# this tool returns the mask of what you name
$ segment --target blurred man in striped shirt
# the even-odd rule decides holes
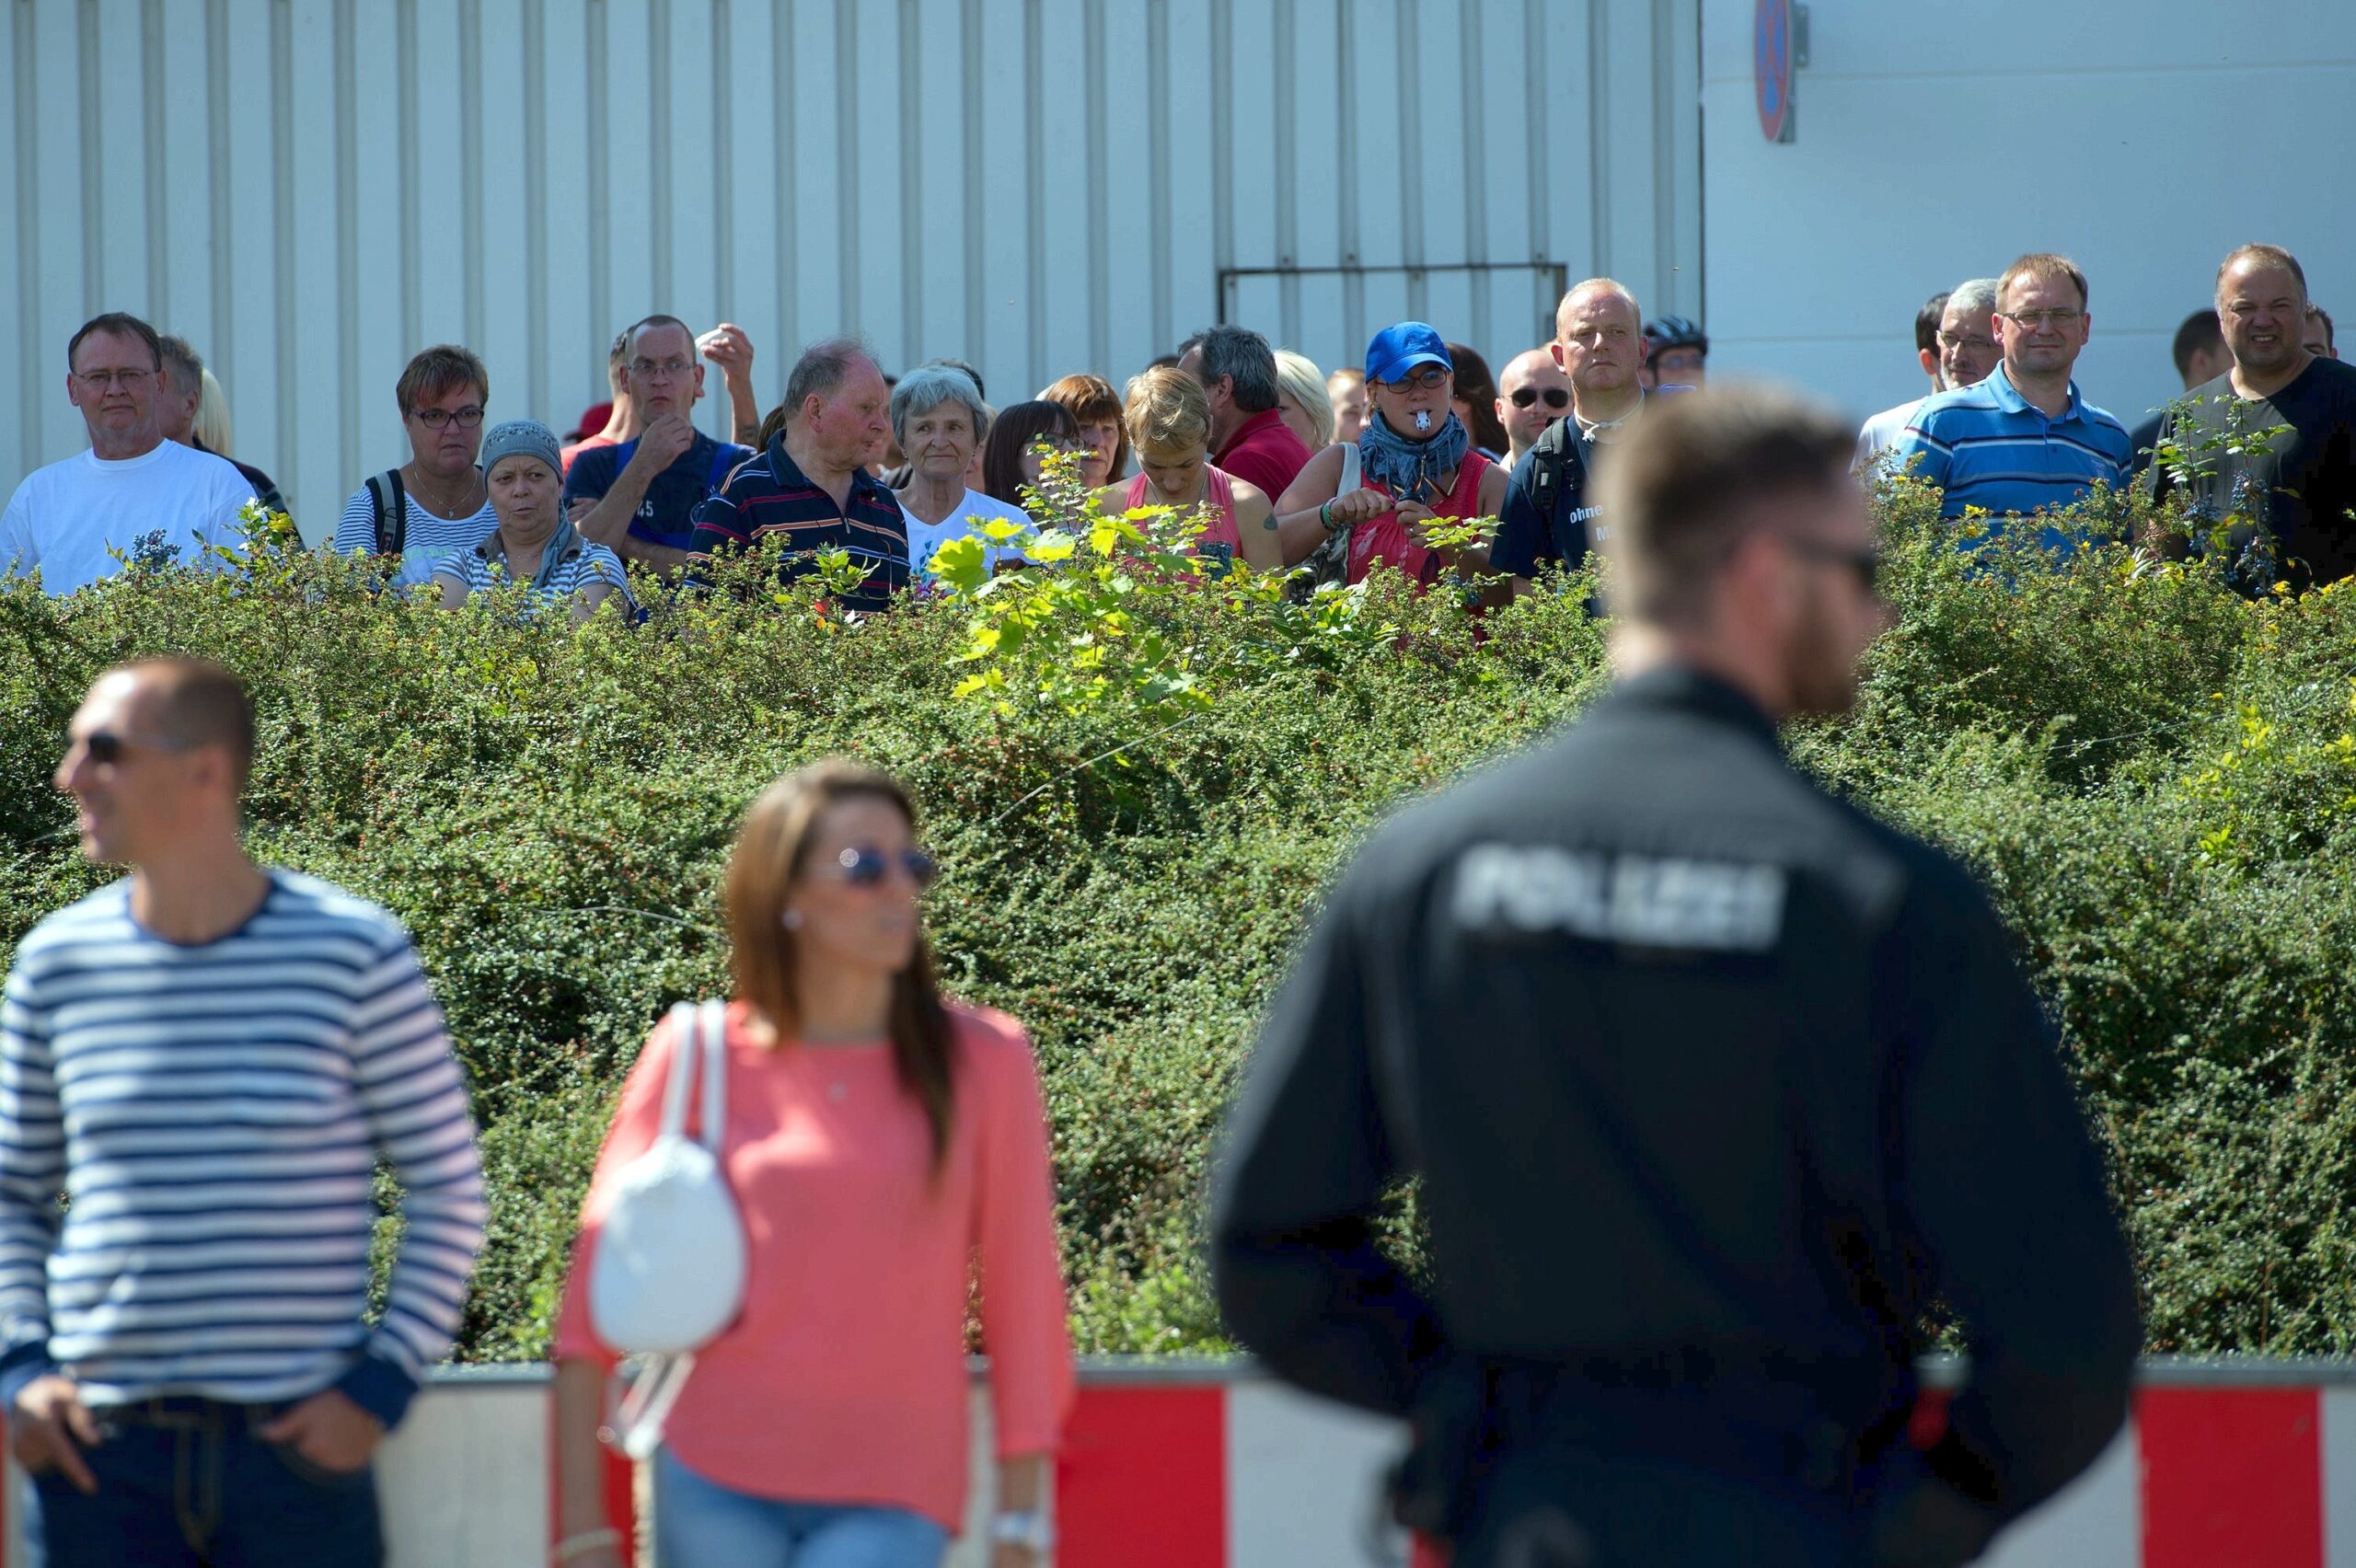
[[[454,1335],[486,1214],[466,1087],[407,935],[388,914],[322,882],[255,864],[240,846],[238,801],[253,755],[253,712],[237,676],[203,661],[156,658],[102,674],[73,719],[56,784],[74,798],[84,853],[132,874],[43,920],[18,945],[0,996],[0,1388],[17,1455],[35,1480],[29,1533],[37,1561],[57,1568],[248,1564],[328,1568],[380,1564],[384,1549],[370,1458]],[[400,1182],[402,1228],[380,1320],[365,1323],[377,1161]]]

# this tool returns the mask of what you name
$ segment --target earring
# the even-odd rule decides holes
[[[789,907],[781,913],[780,923],[785,929],[791,930],[799,929],[803,923],[802,912]]]

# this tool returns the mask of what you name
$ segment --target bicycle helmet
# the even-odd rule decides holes
[[[1709,347],[1707,337],[1698,323],[1680,316],[1663,316],[1644,325],[1645,360],[1648,365],[1662,350],[1690,347],[1706,354]]]

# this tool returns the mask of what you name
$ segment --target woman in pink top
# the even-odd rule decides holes
[[[1169,505],[1186,514],[1207,502],[1214,510],[1211,526],[1193,543],[1197,556],[1230,563],[1240,556],[1255,571],[1278,571],[1283,566],[1274,532],[1267,527],[1270,499],[1257,488],[1209,464],[1210,409],[1199,382],[1175,367],[1161,366],[1148,370],[1129,382],[1124,413],[1124,427],[1138,455],[1140,472],[1126,483],[1108,485],[1095,494],[1107,512],[1120,512],[1152,504]]]
[[[776,783],[749,810],[726,874],[735,997],[728,1012],[725,1169],[747,1233],[748,1277],[741,1318],[699,1354],[654,1462],[658,1556],[667,1568],[934,1568],[964,1516],[968,1445],[967,1301],[976,1273],[984,1347],[990,1356],[999,1469],[992,1568],[1034,1568],[1051,1543],[1042,1504],[1045,1475],[1074,1389],[1045,1115],[1029,1041],[1011,1019],[940,999],[918,905],[935,866],[917,847],[909,798],[888,776],[824,762]],[[667,1025],[655,1029],[629,1077],[593,1182],[556,1336],[560,1541],[554,1556],[572,1568],[616,1568],[618,1544],[603,1525],[597,1429],[613,1355],[591,1328],[585,1281],[615,1176],[653,1142],[675,1040]]]

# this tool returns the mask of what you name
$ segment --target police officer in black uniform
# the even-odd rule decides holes
[[[1216,1290],[1231,1331],[1279,1376],[1318,1394],[1413,1420],[1415,1444],[1393,1490],[1402,1518],[1454,1546],[1456,1568],[1958,1564],[2091,1463],[2123,1423],[2140,1332],[2131,1262],[2055,1041],[1985,899],[1956,863],[1825,793],[1784,758],[1776,721],[1849,707],[1857,655],[1882,626],[1872,529],[1839,422],[1779,393],[1737,386],[1697,392],[1655,408],[1602,467],[1618,686],[1561,737],[1403,813],[1377,835],[1340,883],[1272,1011],[1233,1114],[1213,1199]],[[1912,1368],[1934,1302],[1965,1326],[1970,1373],[1934,1432]],[[1430,1277],[1411,1274],[1378,1239],[1402,1178],[1418,1177]]]

